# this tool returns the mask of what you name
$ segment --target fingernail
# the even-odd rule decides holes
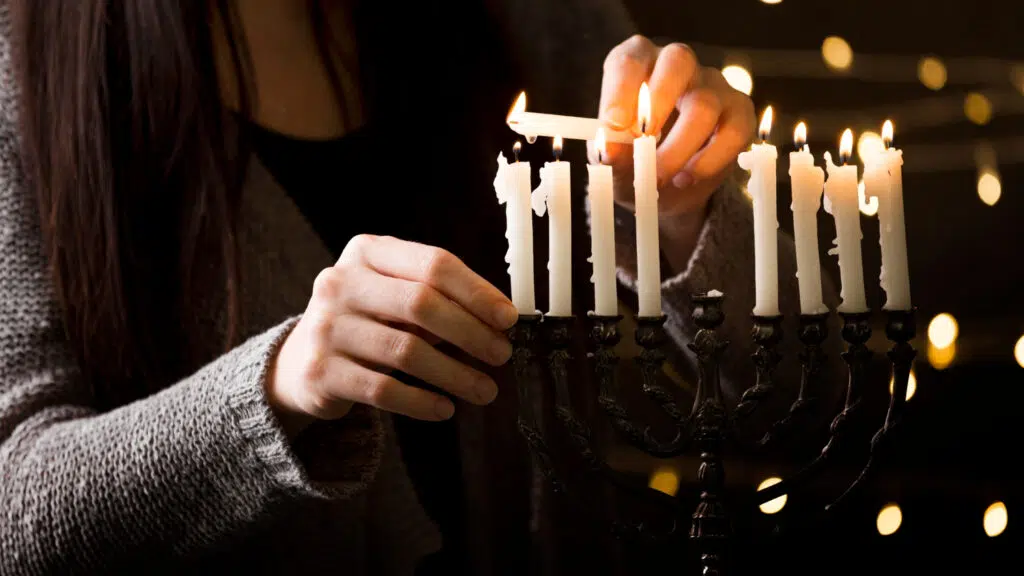
[[[511,343],[506,338],[501,338],[491,345],[491,354],[494,365],[501,365],[508,361],[511,356],[513,351]]]
[[[514,306],[504,303],[499,304],[494,316],[495,326],[500,329],[506,329],[512,327],[518,319],[518,311]]]
[[[612,107],[605,110],[605,112],[602,117],[606,122],[616,129],[623,130],[630,127],[631,123],[630,113],[626,109],[618,107]]]
[[[449,400],[443,399],[438,399],[435,404],[435,411],[438,417],[442,420],[446,420],[452,417],[454,413],[454,405]]]
[[[693,184],[694,180],[693,176],[686,171],[681,171],[675,175],[672,179],[672,183],[674,187],[681,189],[686,188]]]
[[[481,404],[488,404],[494,401],[498,393],[497,385],[489,377],[483,376],[478,379],[478,380],[475,386],[475,395]]]

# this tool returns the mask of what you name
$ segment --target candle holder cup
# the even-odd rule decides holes
[[[616,535],[656,540],[680,536],[679,526],[689,525],[689,540],[694,543],[705,576],[721,575],[728,570],[732,519],[726,503],[724,453],[727,449],[754,450],[780,446],[805,424],[825,387],[824,376],[827,359],[823,349],[830,314],[800,315],[799,328],[801,374],[794,402],[757,442],[744,442],[741,432],[753,414],[786,385],[777,381],[775,371],[782,357],[777,348],[783,340],[782,316],[753,316],[755,382],[731,409],[724,400],[720,376],[722,354],[729,344],[716,333],[724,320],[721,293],[694,295],[691,318],[698,329],[688,348],[697,356],[697,386],[691,406],[683,410],[675,392],[660,383],[669,339],[664,329],[665,317],[638,318],[634,338],[641,350],[637,358],[642,393],[666,416],[672,432],[656,432],[653,425],[636,419],[624,403],[616,348],[622,337],[619,326],[622,316],[587,316],[589,362],[597,388],[597,402],[609,425],[628,444],[658,459],[674,458],[693,450],[699,455],[697,478],[699,498],[695,509],[689,509],[677,499],[639,485],[607,465],[592,438],[591,424],[576,416],[570,395],[573,375],[569,346],[575,321],[573,317],[523,316],[509,332],[514,348],[511,364],[521,399],[519,426],[538,468],[553,490],[578,501],[587,514],[602,508],[581,500],[580,492],[568,489],[573,476],[555,452],[555,436],[567,437],[588,478],[597,475],[614,486],[654,503],[670,520],[613,518],[607,523]],[[872,353],[866,345],[871,335],[870,313],[840,313],[845,350],[842,355],[848,373],[845,402],[829,427],[828,438],[819,454],[795,473],[740,503],[750,509],[783,495],[792,494],[822,472],[838,452],[855,441],[850,423],[858,418]],[[872,439],[868,458],[860,473],[840,497],[822,508],[826,513],[863,486],[877,466],[903,416],[911,363],[916,353],[910,343],[915,334],[914,311],[887,311],[886,333],[893,346],[888,352],[894,375],[893,394],[885,420]],[[544,428],[542,407],[546,382],[554,389],[554,410],[560,430]]]

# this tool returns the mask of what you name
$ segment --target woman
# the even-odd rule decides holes
[[[495,153],[513,140],[501,123],[516,91],[526,86],[538,107],[592,115],[603,58],[600,116],[610,125],[630,125],[640,81],[649,80],[654,96],[655,124],[667,134],[659,149],[667,287],[675,336],[686,338],[685,305],[671,295],[724,283],[721,250],[749,250],[749,235],[721,232],[728,219],[748,229],[749,210],[734,190],[715,192],[754,128],[752,104],[679,45],[662,48],[631,34],[627,17],[615,3],[474,3],[392,8],[346,2],[111,0],[10,0],[0,11],[0,319],[0,573],[179,570],[300,572],[328,568],[351,573],[408,573],[444,541],[450,558],[468,554],[474,532],[492,544],[491,569],[521,554],[494,543],[499,492],[465,507],[467,484],[466,432],[499,393],[494,371],[511,353],[503,334],[516,317],[502,290],[502,214],[489,191]],[[616,165],[618,198],[629,202],[629,149],[616,149],[605,160]],[[402,415],[402,446],[417,486],[411,484],[392,426],[391,413]],[[487,509],[492,528],[477,531],[476,507]],[[526,492],[513,483],[504,487],[516,505]],[[632,246],[623,227],[622,253]],[[741,290],[735,306],[750,306]],[[525,523],[504,529],[525,533]]]

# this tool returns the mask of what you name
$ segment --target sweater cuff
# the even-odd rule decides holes
[[[324,498],[348,498],[365,489],[372,480],[379,466],[383,449],[383,436],[380,415],[367,406],[356,406],[344,417],[334,422],[317,422],[292,444],[269,406],[265,383],[278,350],[298,321],[297,316],[253,338],[242,346],[248,351],[241,355],[233,377],[225,390],[228,410],[240,435],[252,452],[251,460],[258,469],[253,472],[267,476],[286,494]],[[330,481],[320,480],[322,474],[311,474],[325,468],[331,469]],[[332,460],[330,467],[323,460]]]

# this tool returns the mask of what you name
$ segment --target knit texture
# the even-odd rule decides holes
[[[317,271],[332,264],[330,256],[289,199],[258,164],[253,166],[242,204],[243,288],[247,341],[155,395],[100,413],[91,390],[85,385],[63,331],[43,252],[35,198],[25,187],[18,157],[17,100],[8,39],[9,17],[5,3],[0,6],[0,574],[203,572],[254,570],[277,573],[343,568],[346,574],[410,574],[418,559],[440,546],[438,533],[421,509],[406,474],[387,417],[367,407],[357,407],[342,420],[316,424],[290,444],[268,406],[264,385],[272,359],[302,310]]]

